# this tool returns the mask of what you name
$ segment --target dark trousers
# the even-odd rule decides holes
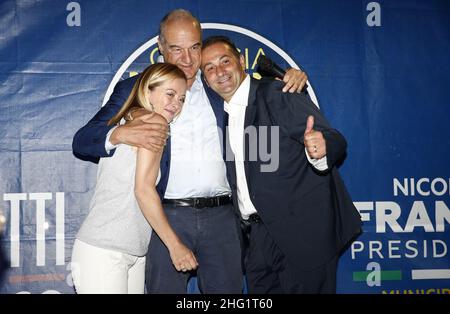
[[[302,293],[311,294],[319,294],[317,293],[331,294],[336,292],[336,274],[338,257],[334,258],[325,264],[311,271],[301,271],[296,266],[289,262],[274,241],[268,232],[262,221],[248,224],[244,229],[248,242],[248,246],[245,253],[245,266],[248,290],[249,294],[298,294]]]
[[[231,205],[198,209],[190,207],[176,207],[172,205],[165,205],[165,212],[172,227],[185,245],[193,251],[199,264],[196,274],[200,291],[206,293],[241,294],[243,289],[243,273],[242,269],[240,235],[238,220]],[[157,235],[153,233],[150,242],[146,265],[146,288],[149,293],[186,294],[189,278],[196,273],[189,273],[177,272],[172,263],[168,250]]]

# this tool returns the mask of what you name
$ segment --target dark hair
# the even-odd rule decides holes
[[[202,49],[204,49],[214,44],[218,43],[222,43],[228,46],[231,50],[234,56],[238,59],[239,59],[241,54],[231,39],[225,36],[211,36],[209,37],[203,41],[202,45]]]

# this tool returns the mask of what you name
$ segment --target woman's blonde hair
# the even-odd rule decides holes
[[[186,80],[185,73],[175,65],[167,63],[157,63],[147,67],[141,74],[139,78],[135,83],[129,96],[117,114],[109,120],[108,125],[113,125],[118,123],[125,114],[134,108],[143,108],[153,112],[153,105],[148,102],[145,96],[145,89],[153,90],[154,88],[159,86],[169,80],[173,80],[178,78]]]

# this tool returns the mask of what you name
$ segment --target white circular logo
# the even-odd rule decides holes
[[[202,23],[201,26],[203,30],[218,30],[232,32],[232,33],[246,36],[269,48],[285,61],[290,66],[299,70],[299,67],[289,55],[279,47],[269,40],[254,32],[244,28],[229,24],[213,23]],[[112,93],[116,85],[127,70],[133,63],[139,57],[145,52],[157,44],[158,36],[155,36],[143,44],[128,57],[116,73],[111,82],[104,97],[102,106],[106,104]],[[308,92],[312,101],[318,106],[318,102],[310,83],[308,82]],[[153,59],[153,54],[156,49],[151,49],[151,59]],[[247,63],[249,58],[246,50],[244,56],[246,57]]]

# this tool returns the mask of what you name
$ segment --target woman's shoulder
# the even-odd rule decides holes
[[[168,124],[167,120],[161,115],[155,112],[152,112],[152,115],[144,120],[148,123]],[[149,155],[155,155],[155,153],[154,152],[143,147],[139,147],[137,150],[139,153]]]

